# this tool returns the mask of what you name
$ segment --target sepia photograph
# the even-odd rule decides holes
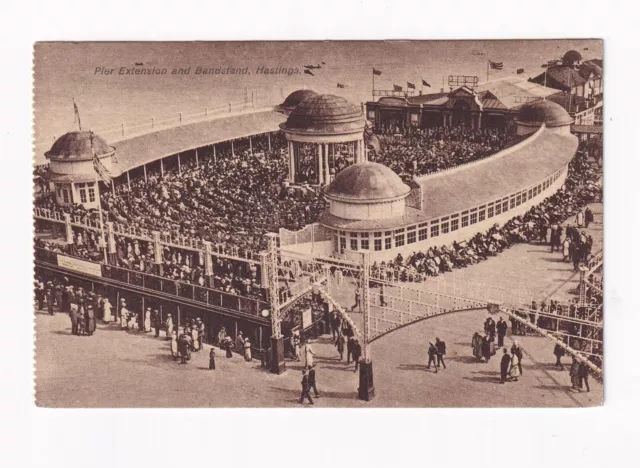
[[[604,47],[600,38],[534,40],[163,42],[37,42],[33,49],[33,166],[35,405],[48,408],[451,408],[584,408],[604,404],[603,174]]]

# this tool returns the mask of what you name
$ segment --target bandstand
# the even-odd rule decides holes
[[[292,184],[306,184],[323,186],[330,183],[336,173],[345,166],[350,164],[364,162],[366,157],[363,135],[365,127],[365,120],[362,108],[338,96],[327,94],[311,94],[292,110],[286,122],[279,126],[288,140],[289,172],[288,180]]]

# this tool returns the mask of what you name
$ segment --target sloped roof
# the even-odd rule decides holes
[[[238,138],[270,132],[277,131],[280,123],[287,119],[285,115],[271,110],[267,110],[190,124],[161,130],[114,143],[118,163],[113,165],[112,175],[116,176],[136,167],[182,152],[205,146]]]
[[[565,109],[561,105],[550,100],[545,100],[525,104],[519,111],[515,120],[518,123],[541,126],[544,124],[548,127],[556,127],[568,125],[574,122]]]
[[[50,150],[45,153],[45,157],[56,160],[88,160],[92,159],[94,150],[98,157],[112,153],[115,149],[108,145],[104,139],[90,131],[74,131],[64,134],[55,141]]]
[[[379,163],[369,161],[351,165],[340,172],[335,178],[325,189],[325,194],[330,198],[336,198],[343,201],[364,202],[372,202],[395,199],[408,195],[411,190],[393,170]]]
[[[525,103],[552,95],[558,92],[557,90],[538,85],[540,84],[530,82],[522,76],[510,76],[501,79],[493,80],[483,83],[476,87],[475,91],[482,96],[483,93],[488,92],[492,94],[506,109],[517,109]],[[489,105],[496,105],[488,102]]]
[[[364,116],[360,107],[342,97],[328,94],[310,96],[295,107],[284,124],[280,125],[281,129],[298,133],[315,134],[338,134],[360,130],[364,130]]]
[[[583,85],[586,81],[580,73],[580,72],[571,67],[563,66],[555,66],[547,68],[546,77],[547,85],[558,87],[561,89],[569,89],[570,87]],[[544,72],[532,79],[533,83],[543,84],[545,80],[545,74]]]

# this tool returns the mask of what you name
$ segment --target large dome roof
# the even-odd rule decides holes
[[[108,145],[104,139],[90,131],[73,131],[67,133],[56,140],[49,151],[45,153],[46,157],[52,159],[77,160],[83,160],[92,159],[93,155],[91,147],[91,140],[93,137],[93,147],[97,156],[99,157],[111,154],[115,151],[115,148]]]
[[[360,107],[339,96],[327,94],[310,96],[295,107],[284,124],[281,124],[281,128],[296,133],[319,134],[339,134],[360,131],[364,131],[365,121],[364,116]]]
[[[516,122],[530,126],[540,126],[544,124],[548,127],[558,127],[572,124],[573,120],[562,106],[554,102],[547,100],[543,100],[530,103],[523,105],[516,118]]]
[[[564,54],[562,61],[563,65],[569,66],[573,66],[576,62],[580,62],[582,60],[582,56],[578,51],[574,50],[570,50]]]
[[[287,97],[284,101],[279,107],[285,108],[292,109],[296,107],[300,103],[306,99],[310,97],[316,96],[317,94],[314,90],[301,89],[303,90],[298,90],[291,93]]]
[[[364,162],[351,165],[340,172],[335,178],[324,190],[327,197],[347,201],[358,202],[389,201],[407,196],[411,190],[409,186],[404,183],[398,175],[386,166],[373,162]]]

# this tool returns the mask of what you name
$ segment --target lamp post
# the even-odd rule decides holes
[[[362,296],[361,307],[363,315],[363,331],[362,335],[363,343],[363,351],[362,360],[360,364],[358,396],[360,400],[369,401],[375,396],[375,390],[373,382],[373,365],[370,354],[370,292],[369,288],[370,268],[370,254],[366,252],[362,252],[362,259],[360,275]]]

